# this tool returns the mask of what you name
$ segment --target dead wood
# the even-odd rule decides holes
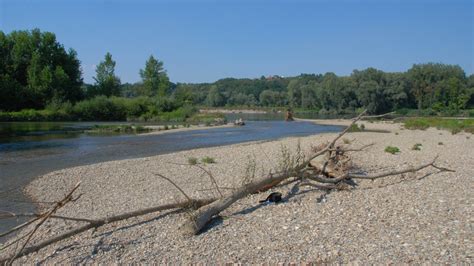
[[[348,132],[352,125],[362,118],[366,111],[364,111],[354,119],[352,122],[328,144],[322,149],[311,156],[306,160],[289,169],[277,174],[270,174],[250,183],[235,191],[231,194],[199,209],[190,217],[190,219],[183,224],[182,229],[183,233],[187,235],[193,235],[199,233],[204,226],[215,216],[238,200],[250,194],[272,185],[276,185],[288,178],[294,176],[298,176],[301,172],[304,169],[309,165],[312,160],[326,153],[330,149],[334,148],[335,143],[345,134]]]
[[[75,235],[82,233],[91,229],[95,229],[102,226],[115,222],[156,212],[161,211],[173,209],[196,208],[203,206],[215,201],[215,199],[201,199],[197,200],[193,200],[175,203],[162,205],[139,210],[99,219],[94,220],[85,225],[76,228],[54,237],[41,242],[33,246],[27,247],[22,250],[15,255],[15,259],[21,257],[37,251],[43,248],[52,244],[68,238]],[[3,264],[11,260],[13,261],[11,256],[10,258],[0,258],[0,264]]]
[[[0,261],[1,262],[6,264],[7,265],[11,265],[16,258],[19,257],[29,242],[37,231],[50,217],[52,215],[67,204],[68,203],[75,200],[72,195],[79,188],[80,184],[80,182],[79,181],[73,188],[65,197],[55,204],[55,206],[41,217],[38,219],[39,221],[30,232],[26,234],[26,239],[18,251],[15,251],[14,255],[3,262],[4,261]]]

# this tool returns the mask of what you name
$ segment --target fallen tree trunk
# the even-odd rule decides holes
[[[181,228],[184,234],[189,235],[193,235],[198,233],[211,219],[211,218],[230,206],[232,204],[238,200],[267,186],[273,183],[278,183],[293,175],[292,173],[279,173],[281,174],[267,176],[251,183],[235,191],[230,195],[205,206],[200,209],[191,217],[189,221],[185,222]]]

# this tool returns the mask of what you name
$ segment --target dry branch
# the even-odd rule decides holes
[[[22,251],[16,254],[16,258],[35,252],[47,246],[70,237],[81,233],[86,231],[100,227],[107,224],[119,221],[160,211],[182,208],[187,208],[191,207],[196,208],[203,206],[215,201],[215,199],[202,199],[200,200],[194,200],[162,205],[139,210],[121,214],[114,216],[108,217],[101,219],[94,220],[88,224],[82,226],[66,232],[62,234],[39,243],[36,245],[24,248]],[[6,262],[11,258],[0,258],[0,265]]]
[[[61,208],[65,206],[68,203],[74,200],[72,196],[75,191],[79,188],[80,184],[80,182],[79,181],[74,187],[63,199],[56,203],[54,207],[49,211],[44,214],[39,220],[39,221],[34,227],[32,231],[28,233],[25,241],[18,251],[10,258],[6,261],[6,265],[11,265],[16,258],[19,257],[33,236],[37,231],[50,217],[52,215]]]
[[[175,183],[170,179],[169,178],[162,175],[158,173],[154,173],[154,175],[158,176],[168,181],[169,182],[179,190],[186,198],[190,203],[192,200],[184,191],[183,189],[182,189]]]

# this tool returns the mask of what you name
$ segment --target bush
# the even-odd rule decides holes
[[[398,147],[388,146],[387,146],[384,151],[388,153],[395,154],[395,153],[399,153],[400,151]]]
[[[214,158],[207,156],[205,158],[204,156],[201,160],[202,162],[208,164],[212,164],[216,162]]]
[[[199,164],[198,163],[198,159],[194,157],[190,157],[187,159],[188,163],[188,164],[193,165]]]
[[[110,98],[103,96],[98,96],[92,99],[79,102],[74,106],[73,110],[74,114],[79,120],[86,121],[123,121],[127,119],[126,112],[125,99],[116,97]]]
[[[182,122],[191,117],[197,110],[197,109],[189,105],[179,107],[174,100],[166,98],[161,99],[146,97],[128,98],[116,97],[97,96],[93,98],[78,102],[74,106],[70,103],[51,102],[44,110],[36,110],[30,109],[17,112],[0,112],[0,121],[72,121],[74,120],[85,121],[161,121]]]
[[[349,128],[348,132],[359,132],[364,131],[365,127],[365,125],[361,124],[361,126],[358,125],[358,124],[354,124]]]

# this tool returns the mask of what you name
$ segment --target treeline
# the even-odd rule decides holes
[[[474,74],[467,77],[462,68],[456,65],[450,65],[430,63],[415,65],[405,73],[387,73],[373,68],[369,68],[361,71],[355,69],[350,76],[338,76],[333,73],[319,74],[305,74],[295,77],[284,78],[276,76],[257,79],[223,79],[211,84],[177,84],[175,92],[176,97],[185,99],[199,105],[214,107],[242,105],[251,106],[289,106],[293,108],[316,110],[323,114],[331,114],[352,113],[361,108],[367,108],[370,113],[376,114],[403,109],[414,109],[425,110],[427,114],[443,113],[450,114],[457,114],[461,110],[474,107]]]
[[[251,107],[281,107],[316,111],[322,114],[334,114],[353,113],[362,108],[367,108],[370,113],[376,114],[396,110],[419,109],[428,114],[458,114],[462,110],[474,107],[474,75],[467,76],[460,66],[432,63],[415,65],[406,72],[390,73],[375,69],[355,70],[348,76],[338,76],[333,73],[319,74],[302,74],[296,77],[265,76],[255,79],[243,79],[225,78],[212,83],[191,84],[170,82],[162,61],[150,56],[139,73],[142,81],[132,84],[128,83],[122,84],[120,78],[115,73],[116,63],[109,52],[97,66],[93,84],[84,84],[77,54],[73,49],[66,50],[56,39],[54,34],[36,29],[31,31],[16,31],[6,34],[0,31],[0,108],[2,120],[61,120],[65,119],[84,120],[153,120],[172,119],[172,114],[188,116],[196,109],[191,106],[222,107],[246,106]]]

